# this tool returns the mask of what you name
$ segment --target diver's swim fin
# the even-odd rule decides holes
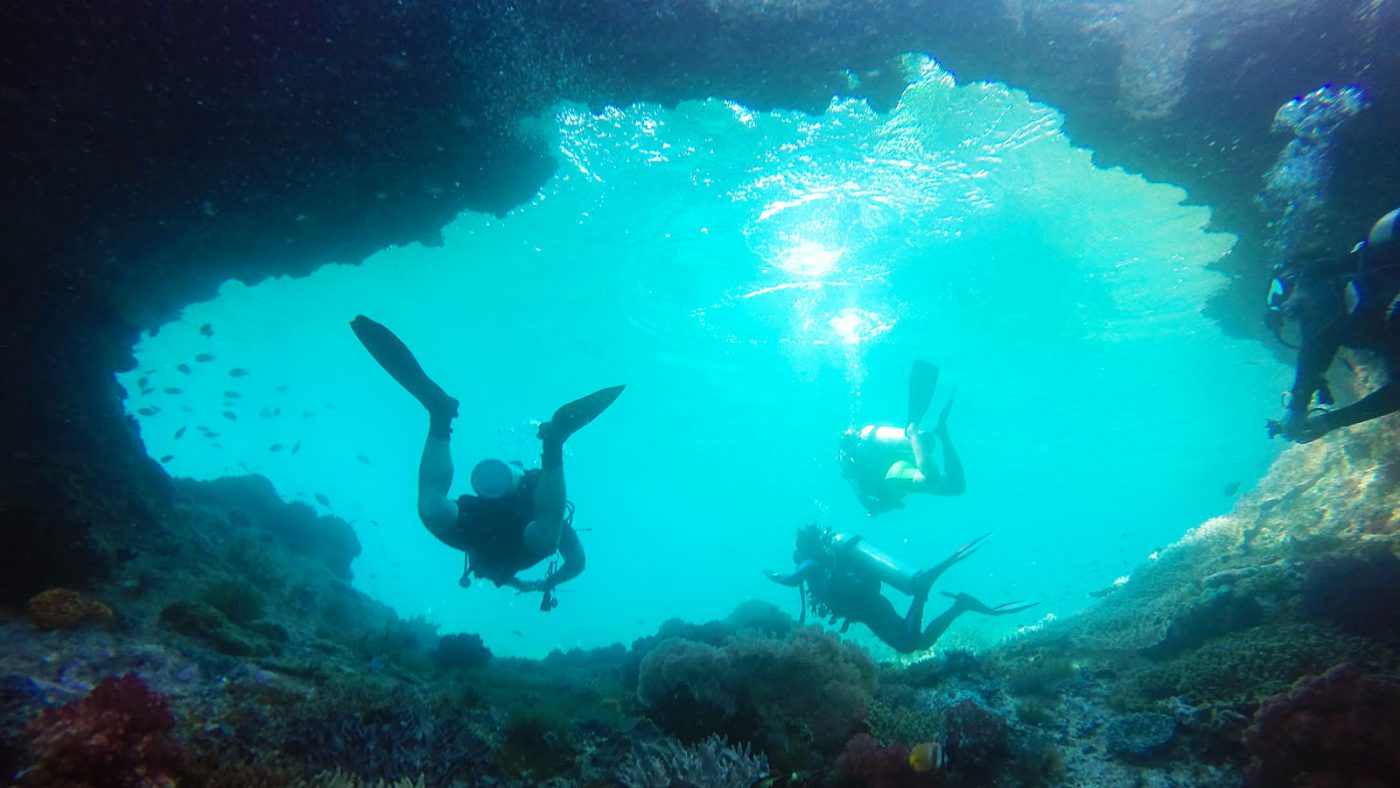
[[[549,434],[551,439],[556,439],[561,443],[579,429],[591,422],[614,402],[624,389],[624,384],[600,390],[568,403],[558,408],[553,415],[549,423]]]
[[[926,361],[917,360],[912,363],[909,379],[908,417],[905,423],[917,425],[923,418],[935,395],[939,374],[938,367]]]
[[[452,418],[456,416],[458,403],[427,376],[407,346],[386,327],[360,314],[351,323],[351,328],[364,346],[383,369],[387,372],[434,415]]]

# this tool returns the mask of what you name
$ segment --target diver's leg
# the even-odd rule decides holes
[[[535,517],[526,527],[524,537],[526,546],[539,556],[546,556],[557,550],[562,530],[567,500],[563,464],[563,444],[568,437],[602,413],[620,394],[624,387],[617,386],[599,391],[560,407],[549,421],[540,426],[539,436],[542,442],[542,467],[533,495]]]
[[[943,472],[941,476],[923,454],[924,434],[914,431],[918,441],[911,437],[911,444],[915,444],[915,454],[925,478],[919,485],[920,491],[943,495],[962,495],[966,489],[964,469],[951,438],[947,425],[947,419],[953,405],[956,389],[955,387],[941,413],[933,434],[942,445]],[[925,471],[926,464],[930,470]]]
[[[917,650],[925,650],[932,647],[954,621],[962,614],[970,609],[962,603],[961,599],[955,599],[954,603],[943,613],[936,617],[922,633],[917,636]]]
[[[417,504],[420,520],[435,534],[443,533],[457,522],[458,516],[457,503],[448,497],[453,474],[453,468],[448,437],[435,434],[430,429],[420,461]]]
[[[942,479],[939,470],[930,459],[928,434],[921,431],[913,423],[906,428],[906,434],[908,438],[920,477],[914,480],[913,488],[921,491],[938,485]]]
[[[907,624],[907,618],[901,618],[884,596],[877,593],[870,599],[860,606],[860,610],[853,618],[868,627],[874,635],[899,653],[910,653],[918,650],[917,639],[912,636]],[[917,634],[917,624],[913,632]]]

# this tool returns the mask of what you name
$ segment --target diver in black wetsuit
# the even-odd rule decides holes
[[[873,425],[848,429],[843,435],[838,456],[844,477],[850,481],[861,503],[872,517],[904,506],[903,498],[912,493],[952,496],[964,494],[966,487],[963,466],[950,438],[947,421],[956,391],[950,395],[933,431],[921,431],[919,424],[932,401],[936,388],[939,372],[937,367],[925,361],[914,361],[910,372],[908,410],[907,418],[901,427]],[[943,469],[941,473],[929,453],[935,440],[942,445]]]
[[[1270,292],[1270,310],[1279,322],[1285,314],[1299,319],[1301,337],[1294,384],[1288,396],[1282,420],[1269,423],[1270,435],[1280,434],[1302,444],[1318,439],[1330,431],[1400,411],[1400,379],[1396,365],[1400,362],[1400,207],[1382,217],[1344,263],[1310,261],[1278,271]],[[1340,346],[1378,351],[1384,359],[1389,379],[1386,384],[1353,404],[1330,411],[1313,407],[1315,394],[1320,407],[1333,404],[1324,376]]]
[[[548,611],[558,604],[552,589],[583,572],[585,561],[581,543],[572,526],[572,505],[566,500],[562,446],[568,437],[598,416],[619,396],[624,386],[606,388],[560,407],[538,430],[542,445],[542,468],[527,470],[519,463],[485,459],[472,470],[471,483],[476,495],[465,495],[454,501],[448,497],[453,471],[449,448],[452,421],[457,415],[458,403],[425,374],[407,347],[387,328],[361,315],[350,324],[360,341],[385,370],[429,410],[430,424],[419,472],[418,509],[420,519],[439,540],[466,553],[466,568],[460,582],[466,588],[472,575],[525,592],[543,591],[541,610]],[[523,582],[514,575],[557,553],[564,562],[541,580]]]
[[[970,595],[945,593],[954,603],[926,627],[922,625],[923,612],[933,583],[951,566],[969,556],[988,535],[978,537],[932,568],[919,571],[876,548],[860,536],[844,533],[834,534],[810,524],[798,530],[794,560],[798,568],[787,574],[766,570],[769,580],[791,587],[804,586],[804,606],[809,597],[817,613],[829,616],[832,623],[843,618],[842,633],[854,622],[866,625],[878,638],[897,651],[906,654],[930,649],[959,615],[970,611],[990,615],[1005,615],[1020,612],[1039,604],[1014,602],[990,607]],[[901,618],[881,592],[883,582],[913,597],[907,614]]]

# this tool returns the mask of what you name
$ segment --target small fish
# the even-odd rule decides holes
[[[215,443],[211,443],[211,448],[216,449],[221,449],[223,448],[221,444],[217,442],[213,442]]]
[[[164,464],[169,462],[174,459],[174,455],[169,454],[161,457],[160,462]]]
[[[147,334],[149,337],[154,338],[158,336],[160,330],[159,326],[148,329]]]
[[[244,377],[250,374],[244,369],[235,367],[229,370],[228,375],[235,378]]]
[[[179,395],[184,391],[180,388],[176,387],[165,387],[163,390],[164,393],[168,395]]]
[[[301,419],[309,419],[313,417],[314,413],[308,410],[301,413]]]
[[[148,395],[154,392],[154,388],[142,388],[140,392],[142,396],[143,395]]]
[[[186,427],[182,426],[175,431],[173,435],[173,440],[178,440],[183,437],[186,431]]]
[[[279,452],[284,448],[282,444],[278,443],[273,443],[268,448],[269,451],[274,453]]]
[[[223,392],[223,396],[227,399],[238,399],[242,396],[239,392],[230,390]]]
[[[236,414],[231,411],[226,410],[222,414],[224,418],[233,421],[237,420]]]
[[[295,442],[290,451],[291,454],[295,454],[298,453],[301,447],[301,442],[299,440]]]
[[[194,412],[193,408],[187,405],[183,405],[179,407],[181,411],[187,414],[193,414]]]
[[[207,338],[211,338],[214,334],[212,324],[206,323],[199,328],[199,333]]]
[[[336,406],[332,403],[328,402],[326,404],[325,402],[325,407],[330,410],[336,410]]]
[[[1236,494],[1241,489],[1242,482],[1237,480],[1238,481],[1233,481],[1225,485],[1223,489],[1223,494],[1228,497]]]
[[[143,376],[138,379],[137,384],[140,389],[148,389],[148,377]]]
[[[512,630],[511,633],[512,634],[518,637],[524,637],[524,633],[519,630]]]
[[[909,759],[910,766],[918,773],[925,773],[939,769],[944,765],[945,760],[941,745],[936,742],[924,742],[915,746],[910,750]]]
[[[204,353],[200,353],[195,356],[195,361],[199,363],[207,363],[215,360],[215,355],[205,352]]]
[[[374,519],[370,519],[370,521],[371,525],[375,527],[380,527],[380,523],[376,520]]]
[[[360,463],[368,465],[371,464],[371,460],[363,454],[356,454],[355,459]]]
[[[259,415],[263,418],[272,418],[280,413],[280,409],[276,409],[269,407],[264,407],[259,411]]]
[[[146,416],[153,416],[160,412],[160,408],[152,406],[141,408],[137,411],[139,415]]]
[[[192,375],[192,369],[186,364],[182,363],[177,365],[177,370],[183,374],[188,375]]]
[[[204,437],[209,439],[213,439],[219,437],[219,433],[211,430],[204,431]]]
[[[313,495],[316,501],[324,506],[329,507],[330,504],[327,496],[322,493],[318,492]]]
[[[288,391],[288,386],[284,384],[277,386],[275,390],[279,393],[284,393]]]

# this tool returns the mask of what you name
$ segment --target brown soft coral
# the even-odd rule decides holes
[[[71,589],[63,588],[53,588],[36,595],[28,601],[27,610],[30,620],[40,629],[47,630],[72,628],[88,621],[104,621],[110,619],[113,614],[111,608],[100,602],[90,599]]]

